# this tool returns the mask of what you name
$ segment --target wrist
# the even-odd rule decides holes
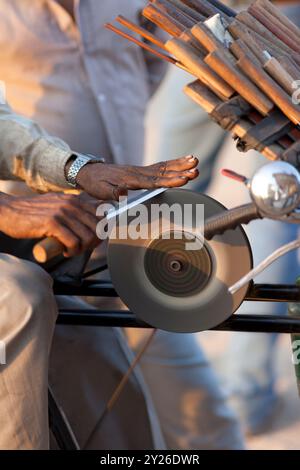
[[[83,167],[79,170],[76,180],[78,188],[84,190],[88,192],[91,182],[91,176],[97,169],[98,165],[104,165],[101,163],[95,163],[89,162]]]
[[[104,163],[105,160],[102,158],[98,158],[94,156],[87,154],[74,154],[68,161],[65,166],[65,173],[66,179],[70,186],[74,188],[80,188],[80,184],[79,180],[82,180],[82,174],[86,173],[82,171],[86,166],[90,166],[90,164],[100,163]],[[81,177],[78,176],[81,172]]]

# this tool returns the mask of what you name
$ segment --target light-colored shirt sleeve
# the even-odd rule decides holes
[[[57,138],[49,136],[43,129],[30,119],[16,114],[13,111],[7,104],[0,102],[0,179],[19,180],[23,181],[34,190],[39,192],[58,191],[70,188],[65,178],[65,164],[73,153],[65,142]]]

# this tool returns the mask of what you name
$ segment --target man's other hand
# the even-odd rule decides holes
[[[0,231],[13,238],[20,239],[51,237],[55,238],[64,245],[65,249],[64,255],[70,257],[78,254],[88,249],[94,247],[100,242],[96,235],[96,227],[99,220],[96,216],[96,210],[100,202],[84,194],[79,196],[73,195],[67,195],[59,193],[48,194],[25,198],[8,196],[3,194],[0,195]]]

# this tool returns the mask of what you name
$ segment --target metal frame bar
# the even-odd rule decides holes
[[[300,302],[300,286],[279,284],[256,284],[252,283],[249,288],[248,292],[245,299],[247,301],[257,301],[280,302]],[[68,282],[70,283],[55,281],[54,284],[54,291],[55,295],[91,296],[92,297],[118,297],[118,295],[110,281],[84,280],[80,282]]]
[[[211,330],[222,331],[258,332],[263,333],[300,333],[300,317],[266,315],[233,315],[221,324]],[[151,328],[151,326],[137,319],[133,313],[128,311],[107,311],[87,309],[81,309],[77,310],[60,310],[57,322],[58,324],[84,326],[113,327],[146,328]]]
[[[59,310],[58,324],[73,325],[95,326],[110,327],[108,326],[120,327],[143,328],[151,328],[147,324],[137,319],[133,312],[125,311],[107,311],[88,308],[86,309],[69,310],[63,309]],[[300,318],[288,316],[258,315],[233,315],[224,322],[212,329],[219,331],[261,332],[268,333],[300,333]],[[269,284],[251,284],[245,300],[250,301],[281,302],[300,302],[300,287],[295,285]],[[119,297],[111,282],[107,281],[101,281],[85,280],[79,283],[64,283],[56,281],[54,284],[54,293],[57,295],[64,295],[100,297]]]
[[[133,313],[128,311],[105,311],[88,308],[74,310],[60,309],[57,324],[72,325],[112,327],[150,328],[152,327],[137,319]],[[212,329],[219,331],[261,332],[268,333],[300,333],[300,317],[264,315],[233,315],[224,322]],[[54,295],[66,295],[100,297],[119,297],[110,281],[97,281],[85,279],[81,281],[69,283],[54,281]],[[252,301],[281,302],[300,302],[300,287],[292,285],[255,284],[251,283],[245,300]],[[50,390],[49,391],[49,410],[50,426],[61,449],[78,449],[78,445],[71,430],[68,425]]]

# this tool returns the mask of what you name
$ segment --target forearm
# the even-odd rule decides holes
[[[29,119],[17,115],[5,104],[0,104],[0,179],[14,179],[23,181],[33,189],[41,192],[56,191],[69,188],[68,184],[65,178],[65,166],[72,153],[67,144],[59,139],[51,137],[41,128],[35,123]]]

